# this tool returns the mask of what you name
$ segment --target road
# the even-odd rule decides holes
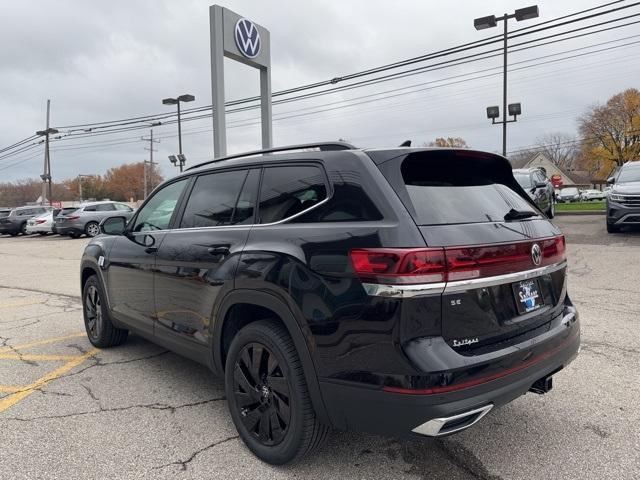
[[[569,292],[581,315],[583,339],[581,355],[554,379],[554,391],[544,396],[528,394],[491,413],[475,427],[457,435],[437,440],[407,441],[356,433],[333,432],[324,448],[298,465],[272,468],[256,460],[240,442],[228,414],[222,383],[203,367],[134,336],[123,346],[107,350],[94,350],[84,335],[77,274],[80,254],[87,241],[48,237],[0,237],[0,453],[0,479],[60,478],[283,479],[295,478],[501,479],[559,478],[566,479],[638,479],[640,462],[640,231],[607,236],[602,216],[569,216],[556,219],[568,237]]]

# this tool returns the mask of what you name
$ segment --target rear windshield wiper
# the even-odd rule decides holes
[[[534,211],[524,211],[512,209],[504,216],[504,221],[510,221],[524,219],[536,216],[539,214]]]

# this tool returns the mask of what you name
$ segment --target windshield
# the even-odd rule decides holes
[[[526,190],[532,188],[533,186],[531,180],[531,175],[528,173],[524,173],[514,172],[514,177],[521,187]]]
[[[566,188],[561,191],[561,195],[573,195],[578,194],[578,189],[576,188]]]
[[[12,210],[1,210],[0,213],[0,218],[8,217],[11,211]]]
[[[621,183],[630,182],[640,182],[640,166],[634,166],[631,168],[626,168],[621,171],[617,181]]]

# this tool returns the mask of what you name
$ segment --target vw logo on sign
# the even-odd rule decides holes
[[[235,41],[238,48],[243,55],[249,58],[255,58],[260,53],[261,45],[261,41],[258,29],[252,21],[242,18],[236,23],[235,30]]]
[[[533,262],[536,266],[540,265],[540,264],[542,260],[542,252],[540,247],[537,243],[532,246],[531,253],[531,257]]]

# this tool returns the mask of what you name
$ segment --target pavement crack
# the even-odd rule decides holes
[[[98,409],[58,415],[50,415],[30,417],[6,417],[2,420],[11,420],[21,422],[30,422],[38,420],[43,420],[69,418],[76,417],[99,414],[109,412],[119,412],[137,409],[166,410],[173,414],[177,410],[226,400],[226,397],[216,397],[204,400],[177,405],[171,405],[157,402],[149,404],[138,404],[120,407],[114,407],[106,408],[102,406],[98,398],[86,384],[80,384],[87,392],[92,399],[97,403]]]
[[[172,466],[180,466],[181,470],[187,470],[189,464],[200,454],[217,446],[238,438],[240,437],[236,434],[235,436],[231,436],[210,444],[195,451],[185,460],[179,460],[172,462],[159,466],[153,467],[154,470],[164,469],[164,468]]]

